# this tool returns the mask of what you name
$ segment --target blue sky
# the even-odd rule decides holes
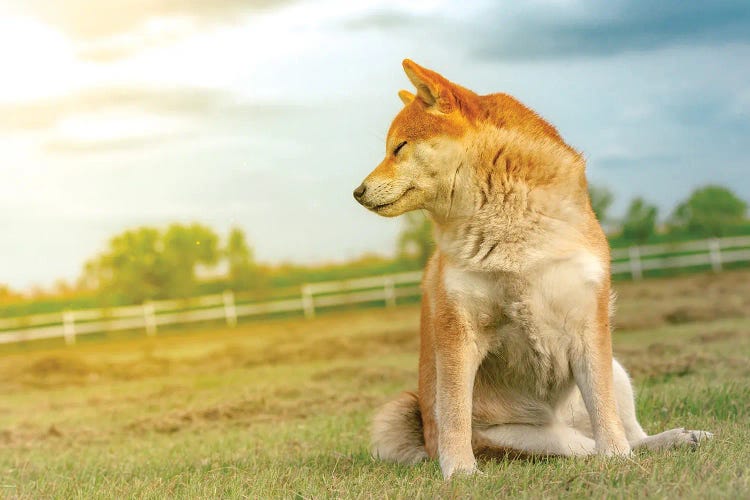
[[[750,135],[750,11],[747,2],[614,1],[448,2],[241,0],[160,2],[125,0],[92,3],[85,0],[11,0],[0,5],[0,145],[4,152],[0,173],[0,225],[6,237],[0,261],[0,282],[21,288],[77,277],[84,261],[103,249],[109,236],[135,225],[199,220],[224,233],[234,224],[245,229],[261,261],[319,262],[348,259],[366,252],[392,253],[400,222],[371,215],[352,201],[351,191],[382,158],[387,127],[400,106],[396,91],[410,87],[399,63],[406,56],[479,93],[509,92],[556,125],[566,140],[587,155],[589,180],[615,192],[614,214],[622,213],[631,197],[641,195],[660,206],[663,217],[695,187],[709,182],[727,185],[750,201],[748,146]]]

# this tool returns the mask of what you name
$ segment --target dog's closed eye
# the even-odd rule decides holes
[[[394,149],[393,154],[395,156],[397,156],[399,152],[407,143],[407,141],[403,141]]]

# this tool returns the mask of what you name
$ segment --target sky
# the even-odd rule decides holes
[[[269,263],[342,261],[370,252],[392,254],[401,222],[380,218],[354,203],[351,192],[382,158],[388,125],[401,106],[397,90],[411,87],[400,65],[406,56],[479,93],[508,92],[556,125],[567,142],[585,154],[590,183],[608,187],[615,195],[613,215],[623,214],[631,198],[640,195],[659,206],[663,218],[696,187],[710,182],[727,186],[750,201],[750,6],[746,1],[536,0],[526,2],[289,0],[107,0],[3,0],[0,6],[0,225],[5,240],[0,256],[0,282],[19,289],[77,278],[85,261],[103,250],[110,236],[134,226],[200,221],[225,235],[232,226],[244,228],[259,260]]]

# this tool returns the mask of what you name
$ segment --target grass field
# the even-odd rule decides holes
[[[373,461],[368,452],[368,421],[374,409],[401,390],[415,388],[418,315],[416,306],[336,313],[309,321],[303,319],[243,324],[235,329],[209,328],[169,332],[154,338],[127,336],[83,343],[70,348],[46,345],[10,346],[0,353],[0,494],[8,498],[185,497],[372,497],[574,497],[737,498],[750,497],[750,271],[618,284],[619,302],[615,352],[634,377],[641,423],[650,433],[679,426],[714,431],[716,438],[695,451],[681,450],[659,453],[639,453],[627,460],[593,458],[482,462],[483,475],[443,482],[436,462],[409,468]]]

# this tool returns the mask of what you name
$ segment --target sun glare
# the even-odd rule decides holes
[[[17,17],[2,17],[0,21],[0,76],[0,102],[22,101],[64,93],[72,87],[78,76],[75,57],[72,45],[68,39],[60,33],[45,25],[27,18]]]

